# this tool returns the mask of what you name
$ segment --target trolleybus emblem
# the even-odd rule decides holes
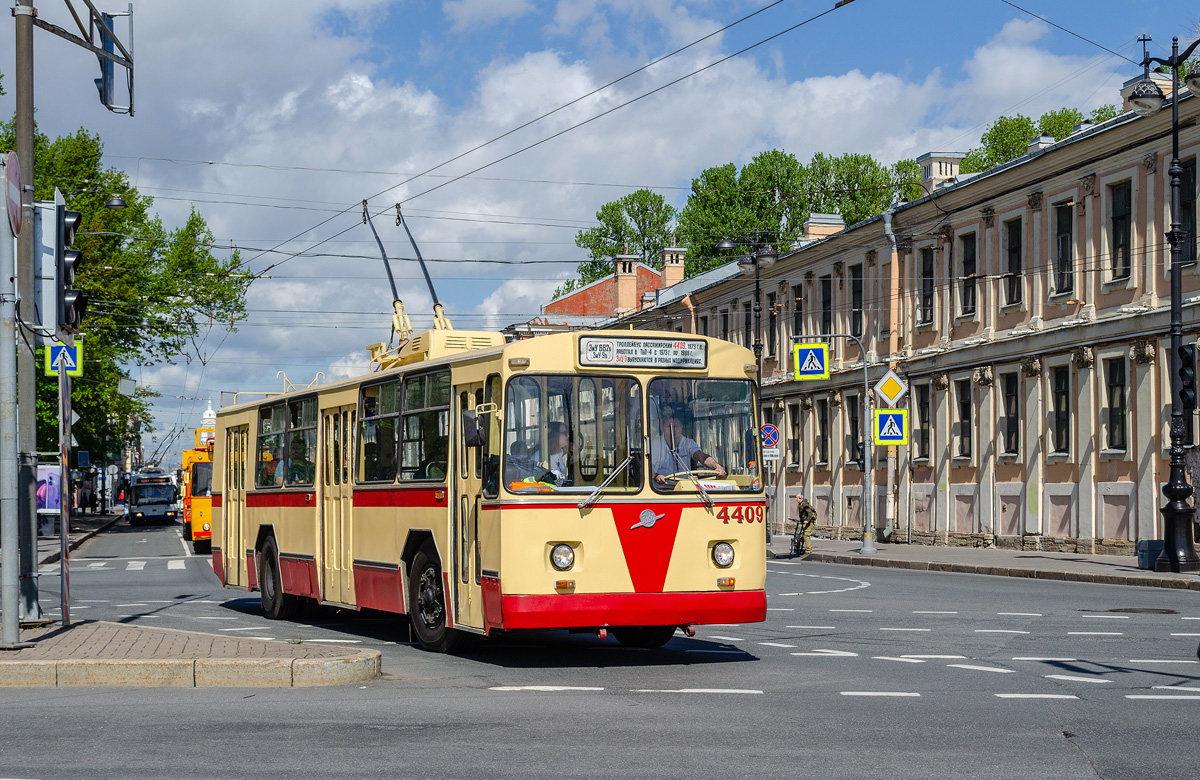
[[[631,530],[641,527],[652,528],[656,522],[664,517],[664,513],[656,515],[651,509],[644,509],[639,516],[639,522],[631,526]]]

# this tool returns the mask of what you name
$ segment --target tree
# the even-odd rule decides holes
[[[960,165],[960,172],[965,173],[981,172],[1026,154],[1031,141],[1041,135],[1049,135],[1057,141],[1067,137],[1084,118],[1083,113],[1075,108],[1064,107],[1044,113],[1035,124],[1031,119],[1020,114],[1013,117],[1002,116],[990,125],[981,138],[982,146],[969,151]],[[1092,122],[1098,123],[1119,115],[1120,111],[1112,103],[1093,110],[1089,117]]]
[[[557,298],[596,280],[612,274],[613,270],[607,258],[620,254],[637,254],[645,264],[658,267],[660,251],[672,243],[670,227],[676,211],[662,196],[647,189],[640,189],[617,200],[604,204],[596,214],[599,226],[577,232],[575,241],[576,245],[588,251],[588,260],[577,266],[578,278],[567,282],[554,291],[553,298]]]
[[[1122,112],[1113,104],[1105,104],[1092,111],[1090,115],[1090,120],[1095,123],[1104,122],[1117,116]]]
[[[1062,108],[1044,113],[1038,123],[1038,134],[1052,136],[1056,141],[1067,137],[1084,118],[1082,112],[1073,108]]]
[[[148,399],[155,394],[142,388],[134,399],[117,394],[117,380],[129,376],[125,366],[208,359],[203,342],[209,333],[230,330],[245,314],[245,294],[251,278],[239,273],[241,258],[236,251],[223,261],[212,253],[214,238],[201,215],[193,210],[184,226],[169,231],[150,210],[152,199],[140,195],[121,171],[100,166],[104,146],[98,137],[82,129],[52,141],[42,133],[35,133],[35,200],[51,200],[55,186],[63,192],[69,207],[83,215],[74,245],[83,255],[75,285],[89,296],[89,307],[83,323],[86,369],[73,383],[73,406],[81,418],[74,434],[82,450],[119,449],[120,443],[132,443],[151,421]],[[56,449],[57,415],[56,380],[38,377],[38,448],[43,451]],[[14,143],[14,123],[0,124],[0,145]],[[119,194],[128,206],[118,212],[104,206],[113,194]]]

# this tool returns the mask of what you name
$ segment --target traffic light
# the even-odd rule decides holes
[[[61,194],[56,191],[55,206],[56,243],[55,248],[57,303],[56,332],[74,334],[79,332],[88,301],[86,294],[74,288],[73,284],[81,259],[80,251],[71,248],[81,219],[80,212],[67,209]]]
[[[1195,344],[1180,345],[1179,357],[1180,361],[1178,371],[1181,404],[1183,411],[1188,412],[1194,411],[1197,407],[1196,366],[1195,357],[1196,349]]]

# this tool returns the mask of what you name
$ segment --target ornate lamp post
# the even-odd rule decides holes
[[[728,238],[723,238],[715,247],[720,250],[734,249],[739,243],[749,247],[748,253],[737,261],[741,273],[748,275],[753,272],[755,279],[754,306],[754,337],[753,350],[761,382],[761,358],[763,346],[761,336],[761,310],[760,269],[770,268],[776,261],[777,255],[771,247],[768,238],[769,234],[762,231],[757,231],[742,239],[737,243]]]
[[[1170,320],[1171,364],[1170,374],[1172,407],[1170,431],[1170,477],[1162,491],[1168,502],[1162,507],[1164,542],[1163,550],[1155,563],[1156,572],[1200,572],[1200,559],[1193,544],[1192,531],[1194,508],[1187,503],[1194,490],[1187,482],[1183,447],[1184,431],[1184,404],[1181,395],[1182,297],[1181,267],[1185,234],[1180,223],[1182,166],[1179,157],[1179,68],[1199,45],[1200,40],[1192,43],[1181,55],[1177,36],[1173,41],[1171,58],[1167,59],[1145,56],[1143,64],[1147,76],[1135,86],[1129,97],[1131,108],[1141,116],[1151,116],[1162,108],[1166,99],[1161,90],[1149,77],[1150,63],[1158,63],[1169,68],[1172,74],[1172,158],[1169,166],[1171,223],[1166,236],[1170,246],[1171,270],[1170,288],[1171,298]],[[1200,67],[1193,67],[1184,80],[1189,91],[1200,98]]]

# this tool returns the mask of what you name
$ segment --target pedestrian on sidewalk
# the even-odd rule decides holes
[[[797,494],[798,510],[797,524],[792,544],[792,552],[793,556],[803,555],[811,552],[811,538],[817,517],[815,509],[802,492]]]
[[[90,512],[93,516],[97,514],[98,504],[98,498],[96,492],[91,492],[89,499],[89,504]]]

